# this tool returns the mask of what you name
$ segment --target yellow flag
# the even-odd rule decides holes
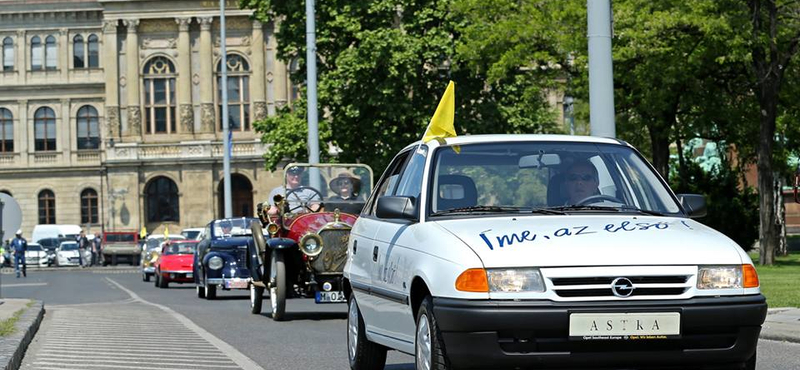
[[[145,238],[147,235],[146,227],[144,226],[143,225],[140,231],[140,238]]]
[[[454,126],[454,111],[455,107],[454,82],[450,81],[443,96],[442,97],[423,137],[422,142],[425,143],[436,139],[440,139],[457,136]]]
[[[165,239],[168,239],[169,237],[168,225],[166,226],[165,227],[164,235]]]

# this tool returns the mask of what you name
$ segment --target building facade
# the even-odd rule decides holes
[[[275,24],[251,20],[252,11],[240,10],[235,2],[226,3],[227,58],[220,55],[219,1],[84,0],[0,0],[0,191],[13,195],[23,210],[23,233],[28,236],[36,224],[80,224],[90,232],[105,230],[139,230],[142,226],[153,232],[201,226],[222,214],[222,146],[220,70],[226,65],[228,77],[229,118],[233,141],[231,162],[234,216],[254,215],[254,206],[281,182],[281,174],[265,171],[262,156],[268,148],[253,129],[253,124],[291,101],[292,89],[286,65],[276,58]]]

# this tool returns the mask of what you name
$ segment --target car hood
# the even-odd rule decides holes
[[[620,215],[568,215],[560,216],[489,217],[434,221],[468,245],[481,259],[485,268],[537,266],[541,267],[572,266],[661,265],[742,264],[746,256],[734,242],[720,233],[693,220],[683,218]]]
[[[162,254],[159,264],[160,270],[191,270],[193,266],[193,255],[169,255],[163,256]]]
[[[77,250],[71,250],[67,251],[59,251],[58,254],[59,256],[66,257],[78,256],[79,254]]]

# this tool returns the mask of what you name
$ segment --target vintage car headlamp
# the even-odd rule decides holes
[[[514,293],[521,292],[545,292],[545,285],[540,270],[536,268],[520,268],[516,269],[486,269],[489,288],[490,292]]]
[[[213,270],[218,270],[222,268],[223,266],[223,259],[217,256],[214,256],[209,259],[208,264],[209,268]]]
[[[300,249],[302,252],[310,257],[316,256],[320,254],[323,247],[323,243],[321,238],[318,234],[312,233],[308,233],[301,237],[299,243]]]
[[[699,289],[730,289],[743,288],[743,279],[744,281],[742,266],[736,265],[732,266],[701,266],[698,268],[697,287]]]
[[[270,222],[267,227],[267,231],[270,236],[274,236],[278,233],[279,229],[279,227],[276,223]]]

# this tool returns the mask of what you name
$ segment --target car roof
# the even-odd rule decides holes
[[[488,134],[486,135],[468,135],[446,138],[444,139],[445,145],[462,145],[478,143],[495,143],[520,141],[543,142],[570,142],[587,143],[612,144],[630,146],[625,141],[612,138],[590,136],[568,135],[532,134]],[[437,140],[433,140],[426,143],[429,147],[437,147],[442,145]],[[405,147],[408,148],[419,145],[421,141],[417,141]]]

